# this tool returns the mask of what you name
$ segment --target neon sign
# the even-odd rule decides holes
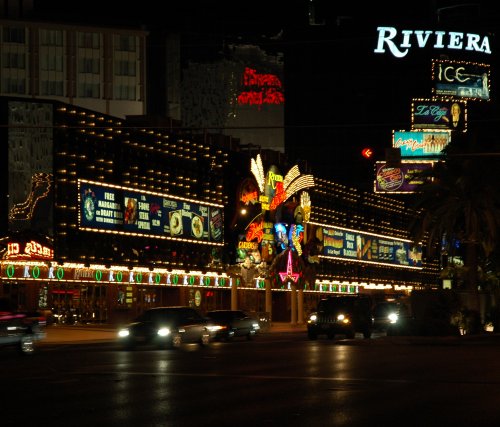
[[[280,276],[282,282],[286,282],[289,280],[294,281],[292,282],[297,283],[299,276],[299,274],[293,272],[292,263],[292,256],[291,249],[288,253],[287,268],[286,272],[279,272],[279,276]]]
[[[33,240],[24,243],[14,242],[8,243],[7,248],[7,259],[53,259],[53,249],[43,245]]]
[[[487,36],[482,37],[477,34],[457,32],[422,30],[401,30],[399,47],[394,40],[398,34],[398,30],[393,27],[377,27],[378,34],[377,45],[374,53],[385,53],[385,47],[387,47],[394,57],[401,58],[406,56],[411,48],[415,45],[420,48],[424,48],[429,44],[435,49],[443,49],[473,51],[491,54],[489,39]]]
[[[278,105],[284,103],[284,95],[282,91],[282,84],[279,78],[273,74],[258,74],[256,70],[246,67],[243,76],[243,84],[245,88],[249,88],[249,90],[241,92],[238,96],[237,99],[239,105],[256,105],[271,104]]]

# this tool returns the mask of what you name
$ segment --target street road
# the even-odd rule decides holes
[[[41,347],[34,356],[21,357],[14,351],[4,349],[0,352],[1,410],[1,426],[171,426],[175,427],[248,426],[393,426],[500,426],[500,340],[474,341],[446,340],[411,340],[401,337],[385,337],[370,339],[308,341],[304,332],[264,334],[252,341],[238,340],[228,343],[212,343],[207,349],[188,344],[177,350],[159,350],[152,348],[124,352],[114,343],[49,345]]]

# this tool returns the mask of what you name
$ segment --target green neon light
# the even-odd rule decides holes
[[[161,274],[157,273],[155,275],[155,282],[156,284],[160,284],[161,280]]]
[[[190,285],[193,285],[195,281],[195,280],[194,276],[190,276],[188,281]]]
[[[210,277],[205,277],[204,280],[204,284],[207,286],[211,285],[210,284]]]
[[[174,275],[172,279],[172,283],[175,285],[177,285],[179,280],[179,276],[178,275]]]
[[[123,273],[120,271],[119,270],[116,274],[116,279],[118,282],[122,282],[123,278]]]
[[[6,271],[8,277],[11,278],[14,276],[15,272],[15,267],[12,265],[8,265]]]
[[[40,268],[38,266],[34,266],[32,270],[32,274],[33,278],[38,279],[40,275]]]
[[[225,286],[226,282],[225,284],[226,281],[225,278],[221,278],[219,281],[219,282],[221,286]]]
[[[143,277],[141,272],[139,272],[136,276],[135,281],[136,279],[136,283],[141,283],[142,281],[142,277]]]
[[[58,280],[62,280],[64,276],[64,269],[62,267],[58,267],[56,272],[56,276]]]
[[[97,270],[95,273],[95,278],[97,281],[101,281],[102,279],[102,272],[101,270]]]

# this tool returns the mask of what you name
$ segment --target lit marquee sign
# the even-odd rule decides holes
[[[435,162],[429,161],[402,161],[399,167],[388,167],[385,162],[376,162],[376,175],[374,192],[379,193],[411,193],[421,190],[418,188],[432,179],[429,177],[420,177],[421,172],[431,169]]]
[[[437,60],[432,60],[432,68],[433,92],[435,95],[459,98],[465,98],[469,100],[490,100],[490,65],[484,64],[461,61]]]
[[[223,234],[223,215],[222,206],[212,204],[206,205],[190,200],[169,196],[165,196],[141,192],[132,189],[102,184],[88,181],[79,180],[80,213],[80,227],[91,230],[110,230],[132,234],[144,234],[170,238],[185,239],[213,242],[222,242]]]
[[[441,51],[445,49],[452,51],[462,50],[467,52],[475,52],[491,54],[490,42],[488,36],[482,36],[478,34],[436,30],[438,31],[426,30],[399,30],[393,27],[377,27],[378,32],[377,43],[374,53],[385,53],[386,49],[394,56],[398,58],[403,58],[408,54],[411,48],[423,48],[430,47]]]
[[[412,130],[423,129],[445,129],[466,132],[467,116],[467,102],[459,100],[441,100],[419,99],[413,99],[411,109],[411,123]]]
[[[339,228],[323,227],[323,258],[337,258],[361,262],[384,264],[412,268],[422,268],[422,247],[413,245],[409,241],[365,233]]]
[[[451,131],[393,131],[393,140],[392,147],[400,149],[401,157],[435,157],[440,156],[442,151],[451,141]]]

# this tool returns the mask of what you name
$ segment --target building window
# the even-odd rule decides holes
[[[44,54],[40,55],[40,64],[41,70],[48,71],[63,71],[63,57],[60,55]]]
[[[98,33],[85,33],[80,32],[77,37],[78,37],[78,48],[99,49],[100,47],[100,34]]]
[[[60,30],[41,30],[40,33],[40,37],[41,45],[46,46],[63,46],[63,32]]]
[[[134,52],[135,52],[136,48],[136,37],[132,36],[121,35],[117,35],[116,37],[115,35],[115,50],[119,51]]]
[[[136,76],[136,65],[135,61],[117,60],[115,62],[115,67],[114,74],[118,76]]]
[[[5,53],[3,54],[2,55],[2,68],[23,69],[25,69],[25,55],[21,53]]]
[[[100,70],[100,68],[99,59],[91,58],[81,58],[79,62],[79,72],[82,73],[99,74]]]
[[[15,43],[24,44],[26,36],[25,35],[25,28],[5,27],[3,29],[3,42],[8,43]]]
[[[41,95],[63,96],[63,82],[61,81],[42,81],[41,84]]]
[[[80,83],[78,89],[78,96],[82,98],[99,98],[99,84],[95,83]]]
[[[136,87],[134,86],[120,85],[115,85],[114,88],[114,98],[120,100],[136,100]]]
[[[17,94],[23,94],[23,96],[26,92],[26,84],[25,79],[7,78],[3,78],[2,81],[2,92],[6,93]]]

